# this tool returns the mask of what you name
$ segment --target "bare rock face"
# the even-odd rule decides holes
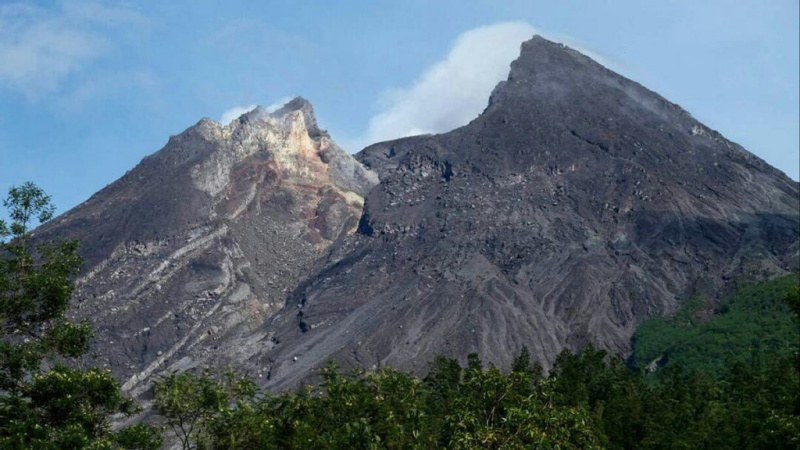
[[[135,395],[141,393],[154,373],[217,361],[221,342],[231,342],[255,329],[284,305],[285,298],[332,243],[356,231],[365,196],[379,179],[338,146],[318,127],[310,103],[298,97],[271,115],[259,107],[226,126],[206,119],[169,140],[166,146],[84,203],[35,231],[39,239],[79,237],[85,262],[73,309],[74,316],[89,318],[97,330],[96,363],[109,366],[123,382],[123,388]],[[237,353],[226,350],[225,361],[235,361]]]
[[[564,46],[536,37],[524,44],[507,80],[496,87],[483,114],[467,126],[441,135],[415,137],[377,144],[362,151],[357,158],[381,176],[381,183],[368,195],[357,235],[343,237],[317,265],[313,274],[290,295],[286,306],[261,327],[263,347],[247,363],[250,368],[269,368],[269,388],[282,389],[304,380],[326,359],[334,358],[345,366],[377,367],[387,365],[423,373],[430,359],[440,354],[462,358],[476,350],[486,361],[505,368],[524,345],[547,367],[563,348],[579,348],[589,340],[620,355],[628,354],[634,328],[647,317],[672,313],[693,294],[716,300],[734,280],[762,279],[798,270],[799,184],[701,123],[677,105]]]

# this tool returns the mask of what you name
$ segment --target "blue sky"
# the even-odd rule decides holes
[[[744,1],[553,1],[449,0],[258,1],[254,0],[135,2],[0,1],[0,192],[30,179],[52,194],[61,212],[81,202],[165,144],[168,139],[205,116],[220,120],[227,110],[270,104],[300,94],[314,103],[321,126],[352,153],[369,142],[417,132],[440,132],[467,122],[481,110],[494,83],[504,77],[521,41],[535,31],[579,48],[686,108],[696,117],[798,180],[800,104],[798,0]]]

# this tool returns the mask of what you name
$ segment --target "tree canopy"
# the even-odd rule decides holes
[[[88,352],[93,332],[87,321],[70,321],[65,316],[74,287],[74,281],[81,264],[77,241],[34,242],[29,231],[34,221],[42,223],[52,218],[55,209],[47,195],[33,183],[27,183],[10,189],[4,204],[8,211],[9,223],[0,219],[0,324],[2,331],[0,338],[0,448],[17,449],[101,449],[124,448],[154,449],[160,446],[161,439],[151,427],[139,425],[112,431],[110,417],[115,414],[129,414],[135,410],[133,402],[122,394],[117,381],[108,370],[81,367],[79,358]]]

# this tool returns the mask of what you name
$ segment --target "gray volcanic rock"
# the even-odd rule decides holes
[[[313,264],[333,242],[356,230],[365,196],[378,181],[378,177],[337,146],[324,131],[318,128],[310,103],[298,97],[271,115],[259,107],[226,126],[206,119],[169,140],[166,146],[84,203],[35,231],[38,239],[73,237],[81,239],[85,273],[80,277],[72,315],[91,319],[97,331],[95,352],[100,364],[109,366],[124,383],[123,388],[135,395],[143,392],[152,376],[164,370],[184,369],[203,363],[215,363],[221,344],[248,334],[285,303],[286,293],[294,289]],[[229,351],[224,360],[236,357]]]
[[[647,317],[672,313],[693,294],[715,300],[727,290],[732,280],[766,278],[798,270],[800,224],[798,183],[702,124],[678,106],[567,47],[536,37],[522,45],[521,56],[513,63],[508,80],[497,85],[483,114],[466,126],[441,135],[414,137],[372,145],[357,156],[382,179],[368,196],[357,234],[342,238],[316,266],[316,271],[291,294],[285,307],[261,327],[263,347],[245,365],[269,371],[268,386],[280,390],[304,380],[326,359],[333,358],[345,366],[379,367],[387,365],[423,373],[432,357],[442,354],[463,358],[475,350],[488,362],[506,367],[524,345],[547,367],[563,348],[579,348],[589,340],[620,355],[628,355],[634,327]]]

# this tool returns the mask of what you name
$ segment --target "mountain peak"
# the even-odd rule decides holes
[[[327,134],[319,128],[317,122],[312,104],[307,100],[301,96],[297,96],[276,110],[271,112],[266,108],[259,105],[254,109],[242,115],[240,119],[246,122],[253,122],[262,121],[267,118],[272,118],[281,119],[294,112],[299,111],[302,115],[306,127],[310,137],[314,138]]]
[[[665,119],[673,124],[689,130],[698,123],[684,109],[638,83],[611,70],[592,58],[564,44],[548,40],[537,35],[522,44],[520,56],[512,62],[508,79],[499,83],[495,88],[490,98],[489,106],[510,99],[520,100],[524,98],[530,101],[534,97],[540,102],[553,106],[557,104],[562,107],[572,102],[580,103],[589,100],[596,103],[604,103],[609,112],[615,113],[619,110],[632,112],[635,110],[646,115],[655,114],[660,119]],[[576,112],[582,109],[580,104],[574,104]]]
[[[313,115],[313,107],[311,103],[306,99],[301,96],[297,96],[285,104],[285,105],[274,112],[273,115],[279,116],[287,112],[294,111],[300,111],[307,112]]]
[[[530,39],[522,43],[520,58],[523,58],[535,52],[539,52],[562,53],[580,59],[587,59],[591,60],[591,58],[577,50],[565,44],[558,42],[549,40],[540,35],[536,34]]]
[[[496,86],[489,107],[471,123],[446,133],[372,144],[357,157],[382,175],[380,185],[367,196],[357,237],[335,246],[327,263],[288,298],[284,312],[273,316],[265,326],[282,344],[261,352],[260,360],[272,363],[269,385],[280,388],[299,382],[322,360],[334,359],[344,366],[386,365],[423,373],[436,354],[462,355],[477,351],[498,367],[508,367],[524,344],[545,367],[551,365],[562,348],[578,349],[589,342],[625,357],[636,325],[646,318],[675,311],[682,301],[698,294],[711,300],[723,294],[730,279],[749,274],[764,278],[798,270],[798,185],[693,118],[677,105],[567,46],[536,36],[522,45],[520,57],[512,63],[508,79]]]
[[[134,396],[146,391],[150,380],[160,372],[207,361],[226,336],[238,336],[282,307],[285,294],[296,287],[313,264],[334,242],[356,231],[366,194],[378,183],[377,175],[369,171],[318,129],[311,104],[299,96],[271,114],[260,106],[226,125],[205,118],[173,137],[159,150],[92,198],[36,231],[42,240],[54,236],[78,237],[85,243],[80,252],[86,264],[74,296],[81,308],[75,315],[90,318],[97,328],[105,330],[98,342],[98,356],[120,378],[126,380],[122,388]],[[126,342],[127,351],[121,352],[114,342]]]
[[[318,126],[313,107],[311,103],[301,96],[297,96],[282,107],[270,114],[274,117],[282,117],[291,112],[298,111],[302,113],[305,123],[311,137],[315,137],[324,133]]]

